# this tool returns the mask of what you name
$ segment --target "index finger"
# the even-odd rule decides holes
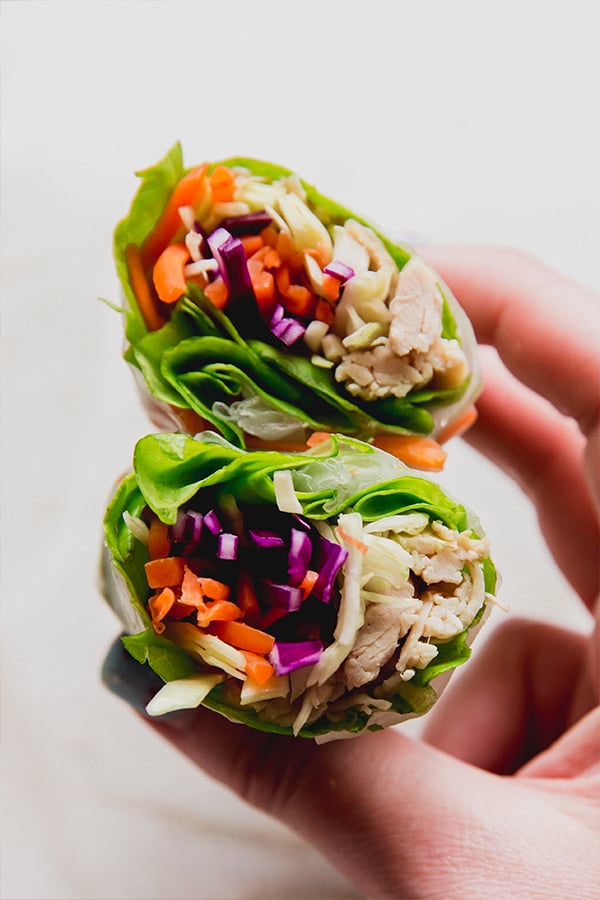
[[[561,412],[576,419],[583,433],[589,435],[598,421],[600,410],[600,297],[520,251],[496,247],[460,246],[445,245],[422,247],[419,253],[438,270],[457,298],[472,322],[479,342],[494,345],[506,365],[519,380],[547,399]]]

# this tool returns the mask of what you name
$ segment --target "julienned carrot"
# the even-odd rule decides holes
[[[242,244],[247,258],[252,256],[264,247],[264,241],[260,234],[256,235],[245,235],[240,238]]]
[[[181,602],[188,606],[198,609],[204,607],[204,592],[198,576],[185,564],[183,578],[181,584]]]
[[[303,598],[305,599],[309,596],[319,577],[319,572],[308,569],[303,579],[299,585],[299,587],[303,592]]]
[[[169,618],[178,621],[197,613],[197,607],[189,606],[177,600],[176,599],[169,611]]]
[[[316,305],[315,314],[315,318],[330,325],[333,323],[335,316],[334,312],[330,304],[325,299],[319,299]]]
[[[196,434],[208,428],[209,423],[192,410],[172,406],[171,408],[175,414],[181,421],[184,425],[186,430],[189,434]]]
[[[210,627],[210,631],[222,640],[239,649],[251,651],[260,654],[268,654],[274,646],[275,638],[267,633],[253,627],[237,621],[230,622],[215,622]]]
[[[477,420],[478,414],[476,407],[471,406],[454,421],[450,423],[444,428],[440,432],[437,437],[439,444],[444,443],[450,439],[461,435],[467,431]]]
[[[325,273],[322,280],[322,288],[327,300],[335,303],[339,298],[341,283],[339,279]]]
[[[180,207],[190,206],[195,207],[201,197],[203,190],[206,186],[206,174],[208,167],[208,162],[191,169],[176,185],[158,222],[152,231],[146,238],[141,247],[141,257],[145,267],[151,266],[162,252],[173,240],[182,227],[181,219],[178,211]]]
[[[197,614],[197,625],[202,628],[206,628],[210,624],[214,622],[227,622],[236,620],[241,617],[241,611],[236,604],[226,600],[215,600],[204,604],[204,607],[199,608]]]
[[[213,203],[230,202],[233,198],[233,193],[235,184],[233,172],[228,168],[222,165],[217,165],[208,178],[211,188]]]
[[[228,289],[223,279],[219,276],[204,288],[204,293],[214,306],[220,309],[224,308],[228,299]]]
[[[166,247],[160,255],[153,269],[153,282],[160,300],[168,304],[176,302],[185,292],[186,286],[184,268],[190,257],[189,252],[185,244],[173,244]]]
[[[151,560],[162,559],[167,557],[169,553],[171,544],[169,536],[169,527],[157,517],[153,515],[149,529],[149,540],[148,547],[149,555]]]
[[[230,589],[228,585],[214,579],[207,577],[199,577],[198,580],[203,593],[208,598],[215,601],[228,601],[230,594]]]
[[[260,623],[262,629],[267,629],[280,619],[289,614],[287,610],[281,607],[272,606],[261,618]]]
[[[306,447],[313,447],[328,440],[331,436],[331,434],[327,432],[313,432],[306,442]]]
[[[125,250],[125,258],[129,274],[130,283],[138,306],[148,330],[152,331],[160,329],[165,323],[157,308],[157,303],[152,294],[150,286],[145,274],[138,246],[130,243]]]
[[[162,623],[162,621],[172,608],[175,601],[175,595],[173,591],[170,587],[165,587],[149,599],[148,605],[153,625],[156,628],[157,623]],[[164,630],[164,624],[160,630]]]
[[[362,554],[366,554],[368,548],[365,543],[350,535],[341,525],[337,525],[336,531],[339,536],[344,542],[353,546]]]
[[[447,457],[447,453],[436,441],[431,438],[406,435],[376,435],[373,442],[379,448],[395,456],[407,465],[411,467],[429,471],[442,471]]]
[[[166,557],[168,558],[151,560],[145,564],[145,568],[148,585],[153,589],[157,588],[170,587],[181,585],[184,576],[185,562],[182,558],[174,557]]]
[[[305,318],[312,319],[316,308],[317,298],[309,289],[302,285],[296,284],[291,284],[285,296],[285,308],[289,313]]]
[[[246,662],[246,674],[250,679],[259,685],[265,684],[274,673],[274,667],[262,656],[249,651],[241,650],[242,654]]]

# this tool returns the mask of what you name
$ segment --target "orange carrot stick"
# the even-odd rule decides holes
[[[230,588],[225,584],[212,578],[204,577],[199,577],[198,580],[203,593],[207,597],[215,601],[228,601],[230,594]]]
[[[204,608],[198,609],[197,620],[198,627],[205,628],[213,622],[227,622],[236,620],[241,617],[241,611],[237,605],[227,600],[216,600],[205,604]]]
[[[145,564],[146,575],[149,586],[153,588],[173,587],[181,584],[184,576],[185,564],[185,560],[177,557],[167,557],[169,558],[151,560]]]
[[[229,622],[215,622],[210,627],[210,631],[222,640],[239,649],[251,651],[260,654],[268,654],[274,646],[275,638],[267,633],[253,627],[237,621]]]
[[[431,438],[408,435],[376,435],[373,442],[377,447],[395,456],[407,465],[414,468],[430,471],[442,471],[447,457],[447,453],[436,441]]]
[[[153,269],[153,281],[159,298],[166,303],[174,303],[185,293],[186,283],[184,268],[190,258],[188,248],[183,244],[172,244],[165,248],[159,257]]]
[[[161,622],[170,611],[175,601],[175,594],[171,588],[165,587],[149,599],[148,606],[153,624],[157,622]]]
[[[305,599],[309,596],[319,577],[319,572],[308,569],[303,579],[299,585],[299,587],[303,592],[303,599]]]
[[[228,299],[228,289],[223,279],[219,276],[204,289],[204,293],[214,306],[220,309],[224,308]]]
[[[234,183],[234,175],[230,169],[222,165],[217,165],[208,178],[211,187],[213,203],[229,202],[233,199]]]
[[[125,258],[128,269],[131,286],[138,306],[148,330],[152,331],[160,329],[165,323],[157,308],[157,300],[153,297],[152,292],[144,271],[139,249],[136,244],[129,244],[125,250]]]
[[[464,434],[477,420],[478,414],[477,408],[473,406],[468,408],[465,412],[454,421],[450,423],[444,428],[440,432],[437,436],[437,440],[440,444],[444,443],[450,439]]]
[[[169,537],[169,527],[156,516],[153,516],[150,524],[149,533],[149,542],[148,546],[149,554],[151,560],[160,559],[167,557],[169,553],[171,544]]]
[[[181,206],[195,206],[204,188],[208,163],[204,163],[188,172],[176,185],[157,224],[151,233],[146,238],[141,248],[141,256],[144,266],[151,266],[165,248],[170,244],[182,227],[182,223],[178,211]]]
[[[274,667],[264,657],[249,651],[241,650],[242,654],[246,661],[246,670],[247,676],[260,685],[264,684],[274,673]]]
[[[324,442],[330,438],[332,434],[325,432],[313,432],[307,440],[306,443],[307,447],[312,447],[316,446],[320,443]]]

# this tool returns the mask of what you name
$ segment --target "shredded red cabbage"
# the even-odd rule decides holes
[[[226,218],[221,222],[221,226],[231,233],[233,236],[238,237],[245,235],[254,235],[259,233],[271,223],[272,218],[264,209],[239,216]]]
[[[338,279],[343,282],[344,282],[355,276],[355,271],[348,265],[338,260],[334,260],[323,268],[324,273],[328,274]]]
[[[320,556],[317,568],[318,578],[311,593],[325,604],[330,603],[335,580],[347,558],[348,554],[347,550],[339,545],[321,537],[319,544]]]
[[[268,657],[275,670],[277,675],[284,675],[296,669],[316,663],[319,659],[323,650],[323,644],[319,639],[295,642],[276,642]]]

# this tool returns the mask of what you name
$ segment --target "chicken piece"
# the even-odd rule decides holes
[[[353,689],[373,681],[378,675],[382,667],[393,655],[399,641],[403,609],[382,603],[372,603],[366,608],[365,621],[359,632],[353,648],[345,662],[343,669],[345,684],[348,689]]]
[[[390,343],[394,352],[399,356],[403,356],[413,351],[428,352],[441,336],[443,299],[438,286],[436,274],[417,257],[413,257],[403,268],[398,279],[395,293],[390,303],[390,309],[392,316],[389,333]]]

